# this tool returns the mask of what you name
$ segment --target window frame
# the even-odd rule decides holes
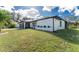
[[[62,21],[60,19],[60,27],[62,27]]]

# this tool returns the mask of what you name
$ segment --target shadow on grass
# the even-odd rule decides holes
[[[78,44],[79,44],[79,31],[78,30],[70,29],[66,29],[64,30],[59,30],[55,32],[51,32],[45,31],[42,32],[47,32],[48,33],[56,36],[63,39],[64,40],[71,43]],[[43,31],[41,30],[36,30],[39,31]]]
[[[63,39],[68,42],[76,44],[79,44],[79,31],[78,30],[70,29],[67,29],[58,31],[57,32],[53,34]]]

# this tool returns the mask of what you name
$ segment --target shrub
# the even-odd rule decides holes
[[[5,27],[10,28],[15,28],[16,26],[16,22],[12,21],[8,22],[6,25],[5,23]]]
[[[15,28],[16,26],[16,24],[13,24],[13,23],[9,25],[9,28]]]

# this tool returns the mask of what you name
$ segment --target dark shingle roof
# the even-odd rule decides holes
[[[46,20],[44,19],[54,18],[60,20],[67,21],[58,16],[50,16],[52,17],[47,17],[35,20],[35,21]]]
[[[39,19],[33,20],[20,20],[23,22],[31,22],[36,21],[45,20],[51,18],[56,18],[56,19],[65,21],[65,20],[58,16],[50,16],[52,17],[47,17]]]

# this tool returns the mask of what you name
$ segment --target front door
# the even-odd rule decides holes
[[[30,22],[26,22],[25,24],[25,28],[30,28]]]

